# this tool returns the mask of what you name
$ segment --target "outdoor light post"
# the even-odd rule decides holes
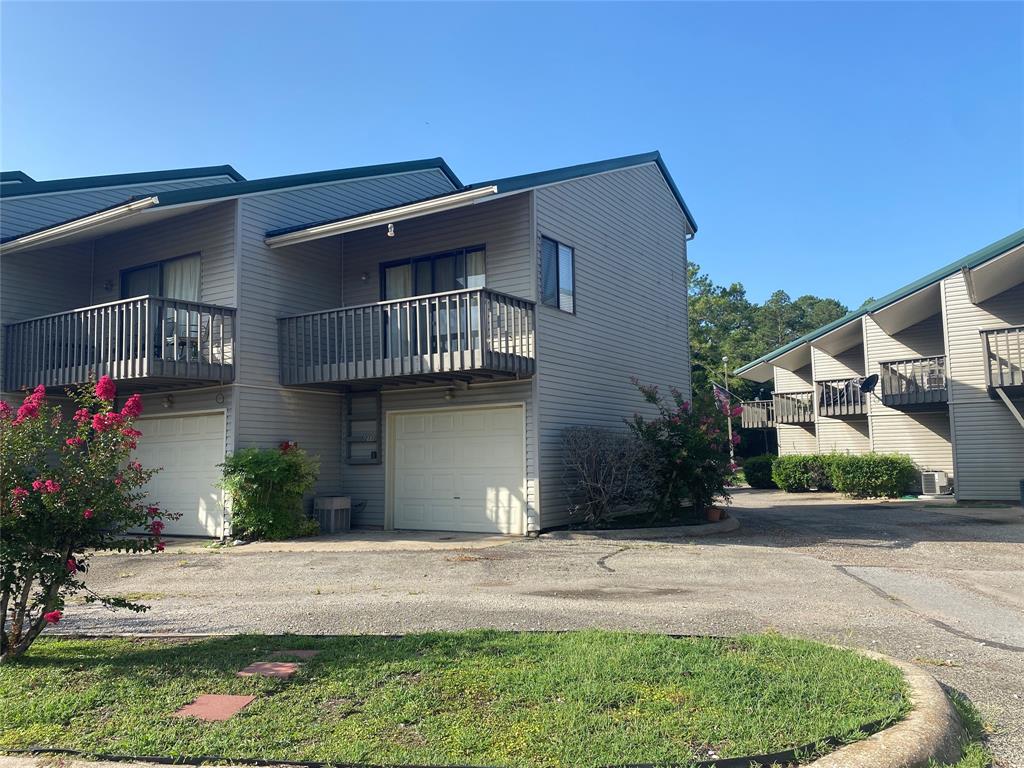
[[[727,410],[727,422],[730,462],[734,462],[734,450],[732,426],[731,405],[731,398],[726,402],[729,402],[729,407]],[[728,369],[728,356],[722,356],[724,379],[724,386],[727,397],[730,392],[729,388]]]

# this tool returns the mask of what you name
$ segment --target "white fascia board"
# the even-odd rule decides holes
[[[117,220],[131,216],[158,204],[159,200],[156,195],[145,198],[69,221],[37,232],[25,235],[0,246],[0,254],[9,254],[59,240]]]
[[[498,190],[495,185],[481,188],[454,193],[444,197],[407,204],[385,210],[318,225],[304,229],[265,238],[266,245],[273,248],[296,244],[341,234],[445,211],[471,204],[496,194]]]

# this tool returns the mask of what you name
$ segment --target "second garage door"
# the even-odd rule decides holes
[[[394,447],[392,472],[394,527],[400,529],[438,530],[520,534],[525,531],[524,417],[522,407],[456,409],[392,414]]]
[[[216,487],[222,475],[218,464],[224,461],[225,445],[225,415],[221,412],[214,413],[140,419],[137,425],[143,435],[134,456],[147,468],[162,468],[151,480],[147,487],[150,501],[167,510],[182,515],[176,520],[166,520],[165,534],[220,537],[223,530],[223,491]]]

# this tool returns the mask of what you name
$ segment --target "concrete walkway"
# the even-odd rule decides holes
[[[652,540],[456,538],[451,541],[358,537],[359,545],[347,550],[304,548],[274,552],[279,545],[255,545],[225,550],[173,548],[159,556],[105,556],[94,561],[87,583],[98,591],[131,596],[153,606],[147,614],[113,613],[96,606],[70,605],[60,626],[64,632],[200,632],[388,633],[484,626],[514,629],[564,629],[590,626],[697,634],[727,634],[768,630],[868,648],[923,665],[944,682],[967,693],[996,727],[991,743],[1002,766],[1024,767],[1024,515],[1020,509],[964,509],[912,504],[852,502],[835,497],[747,491],[737,494],[733,511],[743,524],[738,531],[713,538]]]

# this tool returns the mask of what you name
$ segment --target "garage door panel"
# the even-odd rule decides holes
[[[222,491],[216,487],[221,475],[217,465],[224,461],[225,418],[223,413],[139,419],[138,426],[143,435],[135,456],[146,467],[160,469],[145,488],[148,502],[181,516],[175,520],[167,520],[165,532],[174,535],[220,536],[223,528]]]
[[[498,408],[454,410],[431,414],[425,420],[422,414],[395,414],[395,435],[393,483],[394,527],[485,532],[520,533],[525,529],[525,504],[523,412],[521,408]]]

